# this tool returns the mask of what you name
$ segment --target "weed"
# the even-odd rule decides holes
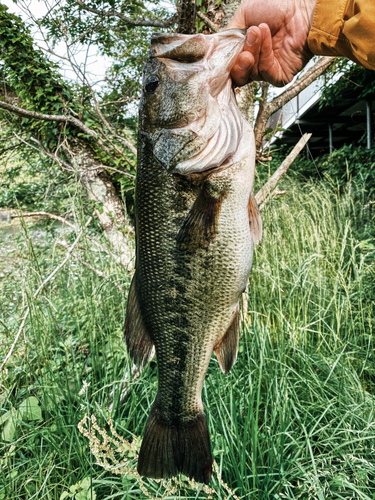
[[[265,232],[261,245],[256,249],[249,290],[248,316],[243,326],[238,361],[229,375],[223,376],[215,358],[211,360],[203,391],[203,401],[208,420],[214,456],[218,469],[210,486],[215,491],[214,498],[231,498],[224,483],[240,498],[263,500],[298,499],[373,499],[375,495],[375,433],[374,302],[375,298],[374,229],[371,209],[359,186],[350,186],[342,195],[323,183],[301,185],[290,181],[286,196],[272,201],[263,212]],[[93,252],[85,232],[70,259],[44,288],[36,299],[31,299],[39,286],[65,258],[66,250],[56,245],[56,232],[47,232],[40,243],[32,227],[27,226],[14,245],[15,258],[5,264],[1,283],[0,362],[9,351],[26,308],[30,308],[29,316],[18,342],[1,375],[0,457],[0,499],[14,500],[27,499],[127,500],[145,498],[144,486],[150,495],[159,498],[166,493],[161,484],[143,481],[130,474],[115,474],[97,464],[89,449],[89,441],[77,428],[85,413],[96,416],[95,425],[104,430],[109,417],[120,441],[139,444],[157,387],[157,370],[155,360],[136,378],[123,340],[123,328],[130,277],[104,252]],[[180,486],[170,490],[170,499],[204,499],[209,494],[199,487],[188,490]],[[73,231],[57,234],[71,245],[77,236]],[[100,239],[92,222],[86,233]],[[77,219],[83,228],[86,221],[83,215]],[[137,457],[128,455],[133,468]],[[125,383],[126,397],[122,398]]]

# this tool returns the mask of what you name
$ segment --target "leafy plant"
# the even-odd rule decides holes
[[[287,195],[273,200],[262,212],[265,231],[262,243],[256,248],[249,290],[249,309],[242,328],[238,360],[231,373],[224,378],[215,359],[211,360],[203,391],[203,401],[208,419],[214,456],[222,479],[239,498],[314,500],[318,498],[372,498],[375,494],[374,434],[375,372],[374,367],[375,285],[373,213],[366,200],[366,187],[353,182],[340,190],[323,181],[303,183],[286,178]],[[102,500],[113,498],[126,500],[146,497],[136,476],[114,475],[90,458],[89,441],[76,429],[85,413],[96,416],[99,427],[104,429],[110,415],[116,431],[123,439],[139,443],[156,390],[157,368],[154,360],[135,381],[123,337],[124,316],[130,278],[105,252],[89,253],[87,240],[83,238],[77,251],[35,302],[31,297],[40,284],[63,260],[66,252],[54,245],[56,237],[74,241],[75,231],[43,233],[43,241],[37,238],[34,227],[27,224],[24,235],[13,242],[16,247],[13,260],[0,260],[1,271],[8,277],[0,282],[0,351],[2,359],[8,353],[21,320],[25,304],[30,305],[30,319],[25,326],[25,331],[1,375],[1,383],[8,389],[2,398],[3,414],[10,414],[2,424],[1,432],[15,411],[21,411],[29,397],[37,398],[43,421],[18,418],[13,440],[0,443],[1,456],[0,499],[15,500],[48,497],[55,499],[94,495]],[[203,490],[179,488],[171,499],[203,499],[208,497]],[[150,496],[162,495],[162,485],[145,479],[143,483]],[[218,498],[228,498],[228,493],[215,476],[211,485]],[[74,204],[76,221],[81,221],[79,197]]]
[[[1,433],[1,440],[7,442],[11,442],[13,441],[17,431],[17,427],[24,421],[41,421],[42,419],[41,407],[39,405],[38,399],[32,395],[21,402],[18,409],[19,410],[12,409],[3,413],[0,418],[0,426],[4,426]]]
[[[90,477],[86,477],[81,481],[74,485],[70,486],[69,491],[66,491],[61,494],[60,500],[68,499],[81,500],[96,500],[97,496],[92,486],[92,481]]]

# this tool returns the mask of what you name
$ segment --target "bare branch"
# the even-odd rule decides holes
[[[288,102],[299,94],[303,90],[308,87],[311,83],[321,76],[336,59],[335,57],[321,57],[314,66],[307,71],[302,77],[296,80],[294,84],[277,97],[267,104],[267,111],[268,117],[277,111]]]
[[[259,190],[255,197],[258,205],[259,206],[268,198],[282,177],[287,171],[290,166],[306,144],[313,134],[309,133],[305,133],[301,138],[290,153],[271,177],[267,183]]]
[[[0,151],[0,155],[4,154],[6,152],[15,148],[16,148],[22,144],[22,142],[17,142],[19,143],[12,144],[12,145],[5,148],[1,150]]]
[[[130,149],[135,156],[137,156],[137,149],[125,138],[118,136],[114,131],[112,127],[102,113],[98,102],[95,94],[92,87],[86,77],[85,73],[81,71],[79,67],[75,65],[71,62],[72,67],[76,66],[76,68],[81,75],[83,81],[87,86],[90,91],[93,100],[95,105],[95,108],[101,122],[103,123],[104,127],[108,129],[112,135],[113,135]],[[130,161],[127,157],[111,140],[107,135],[103,134],[105,138],[112,146],[125,160],[134,170],[135,166]],[[77,76],[78,76],[77,72],[75,69]]]
[[[18,106],[7,103],[3,101],[0,101],[0,108],[4,109],[13,113],[19,116],[39,120],[48,121],[65,122],[69,122],[74,124],[80,129],[90,136],[97,138],[97,134],[78,119],[71,115],[51,115],[40,113],[33,111],[27,110]]]
[[[88,6],[81,1],[83,0],[77,0],[78,5],[83,9],[104,18],[117,17],[126,23],[135,26],[144,26],[166,28],[174,25],[178,20],[177,14],[165,20],[159,19],[152,20],[148,19],[132,19],[124,15],[124,14],[113,9],[109,11],[99,10]]]
[[[49,115],[28,110],[15,105],[9,104],[3,101],[0,101],[0,108],[7,110],[19,116],[38,120],[62,122],[69,122],[75,125],[85,133],[95,139],[99,146],[107,153],[112,156],[110,149],[104,143],[97,133],[86,126],[83,122],[71,115]],[[134,179],[134,176],[126,171],[122,174]],[[123,155],[122,155],[132,168],[135,166]],[[61,163],[53,154],[53,158]],[[113,145],[112,141],[109,142]]]
[[[262,95],[257,116],[254,128],[255,139],[256,145],[257,150],[261,148],[262,142],[263,137],[266,124],[269,117],[270,116],[267,111],[268,109],[267,96],[268,98],[268,92],[270,84],[266,82],[261,82],[260,84],[262,88]]]
[[[219,31],[218,27],[209,19],[206,15],[199,11],[198,13],[197,11],[197,17],[198,17],[206,23],[206,24],[213,32],[218,33]]]
[[[259,207],[259,211],[261,212],[271,199],[277,196],[285,195],[287,192],[286,190],[280,191],[276,189],[271,193],[269,195]]]
[[[39,148],[30,143],[23,139],[17,134],[13,132],[14,136],[16,137],[23,143],[29,147],[38,151],[38,152],[42,151],[44,154],[64,167],[68,170],[70,171],[74,171],[74,170],[71,165],[62,160],[55,154],[55,155],[47,151],[44,147],[41,142],[36,139],[32,137],[29,139],[31,140],[37,144],[38,144]]]
[[[124,144],[125,146],[129,148],[134,155],[135,156],[137,157],[137,151],[136,147],[132,144],[124,137],[120,136],[113,131],[113,133],[117,140],[118,140]],[[133,166],[129,160],[128,159],[128,163],[135,169],[134,164]]]
[[[130,97],[121,99],[114,101],[110,101],[103,103],[99,104],[100,107],[103,107],[114,104],[120,104],[124,103],[124,104],[132,101],[140,99],[140,96],[132,96],[134,97]]]
[[[313,67],[309,69],[306,73],[294,82],[288,89],[268,103],[267,102],[267,98],[268,84],[262,84],[262,100],[259,109],[254,128],[256,144],[258,150],[262,149],[262,142],[267,122],[271,115],[272,115],[311,84],[315,80],[320,77],[335,60],[337,58],[331,57],[321,57]]]
[[[48,213],[41,211],[37,212],[29,212],[18,214],[10,215],[10,218],[15,219],[15,218],[32,217],[38,217],[45,216],[54,220],[56,220],[70,227],[76,231],[78,231],[78,230],[77,226],[76,226],[63,217],[54,214]]]

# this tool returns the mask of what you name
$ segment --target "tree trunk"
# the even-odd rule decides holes
[[[251,82],[243,87],[236,89],[236,97],[239,108],[241,112],[250,125],[254,127],[255,102],[254,97],[255,99],[254,90],[254,82]]]
[[[133,270],[134,266],[134,247],[132,235],[134,231],[127,217],[124,206],[116,192],[115,188],[113,184],[105,170],[105,166],[96,162],[90,149],[79,143],[76,148],[76,154],[73,158],[72,163],[79,174],[80,180],[86,192],[89,199],[95,203],[95,213],[98,218],[112,249],[119,257],[122,265],[129,271]]]
[[[223,7],[224,7],[224,9],[225,15],[221,21],[221,28],[224,30],[231,20],[238,7],[242,2],[242,0],[228,0]]]
[[[177,32],[184,34],[194,34],[196,31],[196,4],[195,0],[181,0],[178,5],[178,25]]]

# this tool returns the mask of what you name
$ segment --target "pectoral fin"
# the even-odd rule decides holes
[[[262,221],[260,213],[254,194],[251,192],[248,203],[248,208],[249,222],[251,235],[255,244],[259,244],[262,238]]]
[[[153,342],[147,331],[143,321],[139,305],[136,289],[136,273],[133,277],[129,292],[128,299],[125,326],[125,338],[129,354],[134,363],[139,367],[144,367],[151,358],[153,354]]]
[[[196,251],[199,248],[207,248],[216,237],[218,228],[218,222],[221,210],[224,194],[218,194],[217,197],[210,193],[206,182],[202,189],[181,227],[177,235],[177,242],[179,246],[187,249],[192,252]]]
[[[237,307],[236,311],[231,324],[227,331],[219,342],[214,348],[215,353],[222,371],[225,375],[230,371],[235,362],[237,358],[239,342],[239,335],[240,319],[239,308]]]

